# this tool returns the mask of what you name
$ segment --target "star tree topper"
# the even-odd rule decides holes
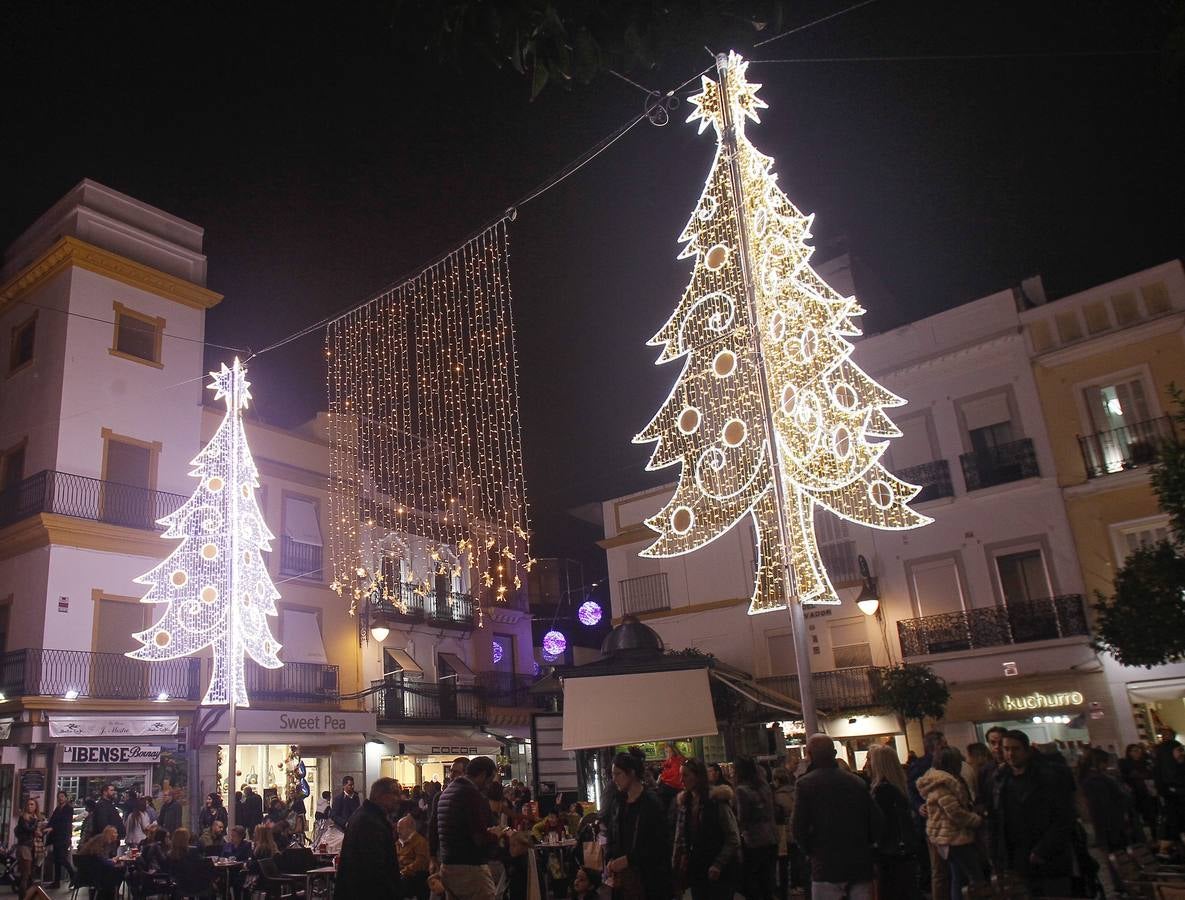
[[[161,537],[182,541],[165,560],[135,581],[149,587],[141,602],[168,604],[157,623],[133,636],[145,646],[126,654],[132,658],[151,661],[179,658],[213,647],[213,669],[203,705],[225,705],[232,697],[236,705],[249,706],[243,662],[246,654],[264,668],[280,668],[279,644],[273,637],[266,617],[277,615],[275,602],[280,596],[269,576],[261,553],[269,551],[272,538],[254,496],[260,480],[244,432],[242,413],[251,397],[245,369],[236,357],[232,368],[222,364],[219,371],[210,373],[216,400],[224,400],[228,410],[213,438],[191,463],[191,476],[200,480],[194,494],[175,512],[158,521],[166,529]]]
[[[717,150],[701,197],[679,240],[686,245],[679,257],[695,259],[691,280],[672,316],[649,343],[662,348],[657,365],[683,358],[683,368],[668,398],[634,441],[656,443],[647,469],[680,465],[680,480],[668,504],[646,522],[660,536],[641,555],[668,558],[698,550],[750,516],[756,537],[756,574],[750,614],[786,608],[780,533],[786,533],[796,599],[804,603],[840,603],[821,558],[813,525],[817,505],[847,520],[883,529],[909,529],[932,521],[908,507],[920,489],[890,474],[880,461],[890,438],[901,435],[883,410],[906,402],[870,378],[852,361],[850,337],[861,334],[854,322],[864,311],[854,298],[838,294],[809,266],[812,216],[802,214],[779,188],[771,157],[760,154],[743,133],[746,119],[758,122],[758,109],[769,108],[746,78],[747,62],[731,52],[726,69],[727,92],[705,74],[688,121],[699,120],[700,134],[711,124],[717,133]],[[785,501],[780,529],[765,409],[771,409]],[[725,96],[734,130],[738,179],[734,183],[724,109]],[[757,321],[751,315],[745,273],[752,281]]]

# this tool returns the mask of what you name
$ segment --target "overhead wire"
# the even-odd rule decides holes
[[[840,17],[876,2],[876,0],[860,0],[860,1],[843,9],[839,10],[773,36],[765,40],[756,43],[752,46],[755,49],[781,39],[801,32],[830,20]]]
[[[1147,56],[1160,55],[1159,50],[1126,50],[1048,51],[955,54],[858,56],[846,57],[811,57],[772,59],[756,59],[748,60],[752,65],[887,62],[954,61],[1022,59]]]

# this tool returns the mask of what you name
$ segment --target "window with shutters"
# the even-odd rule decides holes
[[[868,634],[866,616],[833,622],[830,629],[834,668],[847,668],[873,665],[871,646],[868,640]]]
[[[916,615],[922,617],[962,611],[968,607],[958,554],[947,556],[906,562],[906,570]]]
[[[1008,390],[1002,389],[989,394],[958,401],[957,405],[966,433],[966,442],[972,451],[982,454],[989,454],[999,446],[1013,441],[1019,436],[1014,426]]]
[[[37,313],[34,314],[13,327],[10,338],[10,353],[8,371],[11,374],[31,364],[34,358]]]
[[[786,633],[767,635],[767,645],[769,657],[771,675],[788,675],[796,673],[796,661],[793,634]]]
[[[1025,547],[996,552],[994,558],[1001,599],[1005,605],[1022,605],[1038,599],[1050,597],[1053,593],[1049,576],[1040,547]]]
[[[315,499],[285,493],[283,497],[280,575],[322,580],[322,534],[319,522],[319,504]]]

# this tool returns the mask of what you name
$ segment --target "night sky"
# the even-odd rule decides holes
[[[80,179],[87,176],[205,227],[210,286],[227,297],[207,318],[210,342],[255,349],[368,296],[443,252],[642,110],[644,94],[610,75],[530,100],[527,80],[478,60],[446,68],[415,50],[421,36],[388,32],[364,4],[8,3],[0,11],[2,108],[0,242],[6,244]],[[864,326],[877,332],[1042,274],[1053,298],[1185,253],[1184,80],[1160,55],[1075,56],[1079,51],[1159,50],[1166,30],[1148,2],[959,3],[882,1],[757,50],[754,59],[1021,54],[1003,59],[754,64],[749,71],[770,107],[748,134],[775,161],[783,188],[802,209],[815,212],[818,244],[845,246],[881,284]],[[711,136],[681,123],[691,109],[685,101],[663,129],[643,123],[577,174],[521,210],[510,231],[527,471],[537,555],[569,555],[585,560],[591,581],[605,565],[592,531],[566,514],[567,509],[662,482],[676,473],[642,471],[649,449],[629,443],[671,388],[676,367],[655,368],[646,341],[671,312],[691,272],[675,241],[697,198],[714,151]],[[321,333],[253,361],[258,413],[275,424],[295,424],[326,404]],[[630,76],[648,87],[671,88],[711,62],[698,47]],[[794,17],[803,22],[850,4],[809,0]]]

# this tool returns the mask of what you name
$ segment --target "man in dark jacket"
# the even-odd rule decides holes
[[[437,805],[437,834],[439,846],[440,876],[448,894],[461,900],[495,900],[495,886],[487,863],[499,843],[493,828],[495,824],[486,792],[489,784],[498,775],[494,760],[484,756],[474,758],[468,765],[464,775],[453,779],[440,796]]]
[[[438,790],[431,798],[428,813],[427,836],[430,859],[430,871],[435,872],[439,865],[438,808],[443,790]],[[470,761],[468,757],[457,757],[451,765],[449,772],[449,783],[456,779],[464,777]]]
[[[348,775],[342,778],[342,792],[333,799],[330,810],[330,819],[344,832],[352,816],[360,807],[361,799],[355,790],[355,782],[353,777]]]
[[[992,850],[1001,869],[1015,872],[1027,881],[1034,893],[1040,896],[1070,896],[1074,861],[1072,844],[1075,816],[1072,794],[1074,790],[1073,779],[1065,765],[1044,759],[1030,747],[1028,735],[1021,731],[1009,730],[1002,741],[1005,765],[999,768],[995,785]]]
[[[403,895],[394,838],[389,816],[397,809],[400,798],[400,787],[393,778],[379,778],[372,786],[369,799],[362,803],[348,821],[340,853],[340,862],[336,878],[335,895],[344,898],[364,898],[376,900],[400,900]]]
[[[262,797],[249,785],[244,788],[243,795],[243,811],[241,824],[245,827],[249,836],[253,836],[255,827],[263,822],[263,814]]]
[[[92,820],[92,834],[101,834],[105,827],[111,826],[115,828],[121,841],[124,839],[126,832],[122,817],[115,803],[116,789],[114,784],[108,783],[104,787],[95,807]]]
[[[162,804],[158,813],[157,823],[159,828],[165,831],[170,835],[182,825],[182,805],[184,794],[183,790],[179,788],[174,788]]]
[[[839,768],[835,760],[836,754],[831,737],[817,733],[808,740],[805,750],[809,763],[808,772],[798,780],[791,829],[796,843],[811,858],[812,900],[871,900],[874,881],[874,847],[883,827],[883,817],[862,778]]]
[[[643,896],[650,900],[666,900],[670,892],[670,872],[671,852],[666,811],[654,790],[645,786],[643,762],[636,754],[622,752],[614,757],[612,765],[612,781],[618,793],[611,815],[606,817],[608,869],[613,875],[615,896]]]

